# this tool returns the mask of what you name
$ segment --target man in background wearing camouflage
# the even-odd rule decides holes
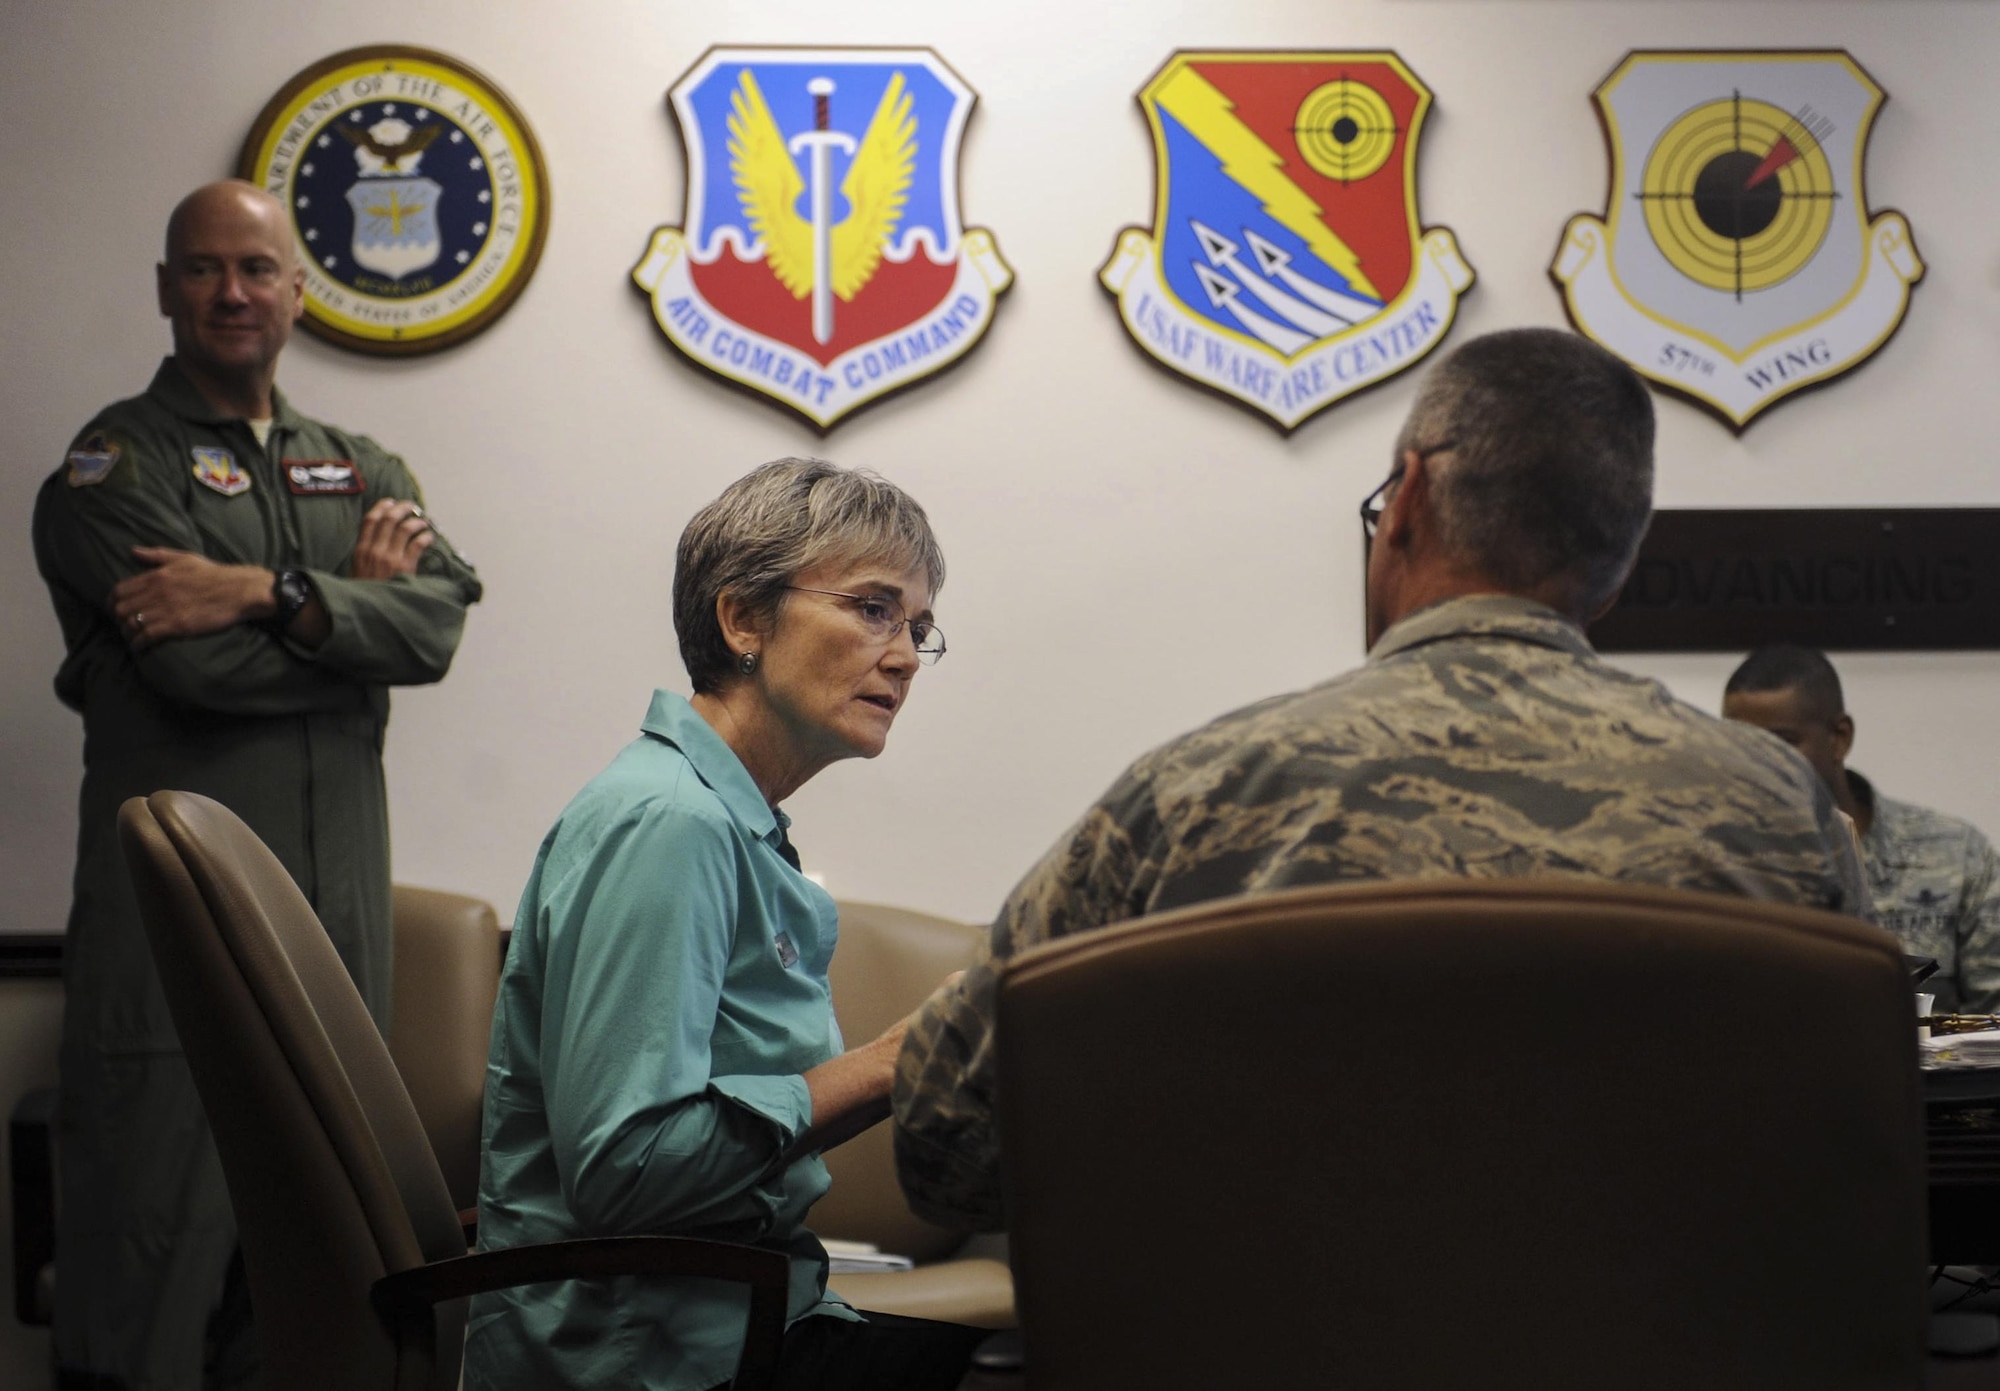
[[[1856,732],[1835,668],[1821,651],[1780,644],[1753,651],[1727,680],[1722,710],[1725,718],[1747,722],[1780,737],[1810,763],[1859,832],[1863,863],[1877,921],[1897,935],[1907,952],[1937,960],[1940,970],[1923,988],[1936,994],[1938,1010],[1990,1013],[2000,1008],[2000,857],[1982,832],[1963,820],[1879,794],[1868,780],[1844,765]]]
[[[84,769],[73,902],[66,939],[58,1120],[59,1178],[55,1344],[61,1388],[146,1391],[243,1384],[252,1360],[231,1209],[208,1128],[154,970],[116,833],[123,800],[167,788],[203,793],[232,808],[273,851],[312,903],[379,1026],[388,1026],[391,982],[389,834],[381,756],[391,685],[438,681],[449,666],[480,581],[423,516],[417,484],[403,463],[372,442],[302,416],[274,387],[277,361],[303,308],[303,279],[286,210],[266,191],[232,180],[195,190],[172,213],[156,287],[175,347],[144,394],[106,407],[85,428],[36,501],[33,544],[67,644],[55,692],[84,716]]]
[[[1393,470],[1362,509],[1369,532],[1367,665],[1328,683],[1240,710],[1140,758],[1030,872],[1004,905],[983,961],[928,1001],[906,1035],[893,1097],[900,1181],[919,1214],[991,1228],[1003,1225],[994,1116],[994,1009],[997,974],[1005,958],[1041,941],[1207,900],[1334,881],[1570,875],[1695,889],[1864,914],[1868,902],[1851,842],[1825,789],[1802,760],[1762,734],[1712,718],[1596,658],[1581,629],[1616,597],[1650,517],[1654,423],[1649,395],[1633,371],[1582,337],[1550,330],[1522,330],[1471,340],[1429,373],[1396,445]]]

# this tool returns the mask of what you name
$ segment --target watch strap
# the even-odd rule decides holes
[[[312,592],[304,572],[296,569],[284,569],[276,573],[273,584],[274,613],[269,621],[274,630],[281,632],[287,628],[310,599]]]

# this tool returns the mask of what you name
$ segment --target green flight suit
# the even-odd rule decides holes
[[[414,575],[363,581],[347,575],[364,512],[381,498],[422,499],[408,468],[371,441],[305,418],[275,393],[272,429],[261,448],[247,422],[217,414],[169,357],[144,395],[111,405],[93,419],[39,495],[32,524],[36,554],[68,647],[54,684],[59,698],[84,714],[85,750],[74,895],[65,950],[66,1006],[61,1047],[56,1347],[59,1364],[144,1389],[200,1386],[205,1333],[235,1241],[234,1223],[210,1135],[154,972],[116,832],[116,811],[127,798],[171,787],[213,796],[241,816],[285,865],[314,907],[380,1026],[389,1020],[391,953],[389,841],[381,756],[391,685],[435,682],[444,676],[481,583],[440,535]],[[218,561],[303,570],[332,622],[326,643],[311,651],[252,623],[132,652],[109,610],[112,585],[144,568],[130,553],[139,544],[194,550]]]

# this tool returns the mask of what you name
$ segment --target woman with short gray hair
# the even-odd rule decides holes
[[[904,1026],[844,1052],[826,980],[837,929],[832,899],[800,871],[779,803],[833,761],[880,754],[917,671],[946,650],[931,611],[945,565],[922,508],[885,479],[815,460],[782,459],[751,471],[695,516],[678,543],[673,615],[693,698],[657,691],[640,736],[573,800],[545,839],[522,900],[495,1015],[486,1099],[479,1233],[484,1247],[623,1233],[696,1234],[763,1245],[789,1255],[793,1273],[779,1386],[955,1388],[984,1330],[856,1312],[825,1291],[826,1254],[803,1220],[830,1182],[818,1152],[883,1117]],[[620,1386],[660,1391],[707,1391],[730,1382],[742,1351],[748,1296],[742,1286],[696,1279],[623,1279],[525,1287],[475,1299],[466,1356],[468,1389]]]

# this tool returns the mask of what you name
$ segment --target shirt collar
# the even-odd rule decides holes
[[[655,692],[641,730],[674,746],[685,756],[704,784],[719,797],[734,819],[759,838],[777,844],[790,823],[787,815],[769,805],[739,757],[684,697],[661,688]]]
[[[214,425],[240,419],[217,411],[187,376],[172,355],[163,359],[147,392],[180,418],[193,422]],[[289,404],[283,393],[274,386],[272,392],[274,427],[297,430],[303,419]]]
[[[1549,606],[1521,596],[1502,594],[1480,594],[1447,599],[1406,616],[1383,634],[1367,658],[1371,664],[1423,645],[1457,637],[1490,636],[1539,645],[1585,658],[1596,654],[1579,626]]]

